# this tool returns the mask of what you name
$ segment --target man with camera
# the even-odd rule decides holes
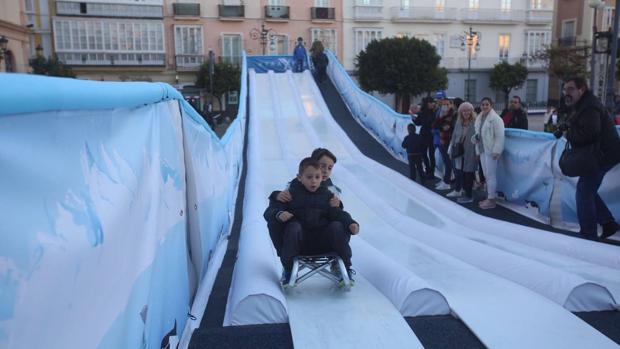
[[[561,137],[565,133],[567,140],[572,148],[578,151],[588,147],[591,156],[585,156],[583,164],[576,163],[574,167],[587,167],[586,161],[594,156],[594,170],[579,175],[576,191],[576,198],[577,214],[580,226],[580,232],[585,238],[597,239],[597,223],[602,225],[603,231],[601,238],[607,238],[615,234],[620,228],[609,210],[597,192],[606,173],[620,162],[620,140],[611,119],[600,101],[588,89],[585,79],[580,77],[566,79],[563,89],[566,105],[572,109],[566,124],[560,127],[555,133],[556,137]]]

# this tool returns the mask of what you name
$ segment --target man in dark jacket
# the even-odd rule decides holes
[[[432,125],[435,120],[436,106],[435,100],[431,97],[425,97],[422,101],[421,111],[417,115],[414,121],[416,125],[421,126],[420,133],[423,143],[422,158],[426,172],[426,178],[430,179],[434,179],[435,164],[436,166],[435,157],[435,150],[433,144]]]
[[[597,173],[580,176],[577,184],[576,193],[577,214],[580,226],[580,233],[589,238],[595,239],[597,232],[597,223],[601,224],[603,228],[602,238],[606,238],[616,233],[620,228],[609,210],[597,192],[606,173],[617,164],[620,163],[620,140],[611,119],[598,99],[588,89],[585,79],[579,77],[567,79],[564,86],[565,100],[566,105],[573,108],[573,112],[569,116],[566,131],[566,138],[573,148],[596,146],[600,149],[600,168]]]
[[[505,128],[528,129],[528,120],[526,111],[522,107],[521,101],[520,97],[516,95],[512,97],[509,109],[508,107],[503,110],[500,116],[503,119]]]
[[[282,281],[283,286],[289,285],[294,258],[300,255],[320,254],[332,251],[336,252],[342,259],[350,275],[351,273],[351,259],[352,253],[349,245],[350,235],[359,233],[359,225],[349,214],[338,206],[333,206],[330,202],[334,194],[321,184],[322,180],[322,173],[318,161],[312,158],[304,158],[299,165],[298,180],[301,185],[293,185],[289,188],[292,198],[289,202],[270,201],[270,205],[264,213],[264,217],[268,224],[276,221],[285,223],[282,245],[280,253],[280,257],[284,270]]]
[[[421,136],[416,133],[416,128],[414,124],[408,124],[408,135],[404,139],[402,143],[402,148],[406,149],[407,153],[410,170],[410,179],[416,181],[416,169],[420,179],[420,184],[424,184],[425,179],[425,175],[423,170],[422,161],[422,153],[423,147],[422,140]]]

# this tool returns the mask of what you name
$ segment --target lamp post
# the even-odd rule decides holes
[[[593,16],[592,33],[592,45],[590,65],[590,89],[594,92],[595,76],[596,62],[595,53],[596,49],[597,27],[597,10],[604,8],[604,2],[601,0],[590,0],[587,5],[594,10]]]
[[[607,82],[606,105],[607,109],[611,112],[614,108],[615,100],[614,96],[615,94],[614,87],[616,80],[615,75],[616,69],[616,63],[618,51],[618,36],[619,18],[620,0],[616,0],[614,15],[612,36],[611,43],[611,49],[609,67],[607,78]]]
[[[466,91],[466,100],[470,102],[470,84],[471,66],[471,62],[472,50],[478,51],[480,50],[479,37],[479,32],[472,30],[472,27],[469,27],[469,30],[464,32],[465,35],[462,38],[461,46],[461,50],[467,49],[468,66],[467,70]]]
[[[265,55],[266,51],[266,45],[268,40],[272,41],[277,33],[273,29],[269,28],[265,28],[265,24],[261,24],[261,30],[254,28],[250,32],[250,37],[254,40],[259,40],[259,42],[262,47],[262,54]]]

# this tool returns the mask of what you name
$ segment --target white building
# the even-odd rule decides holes
[[[470,101],[478,101],[485,95],[501,102],[504,97],[488,87],[490,69],[502,59],[512,63],[519,61],[527,64],[529,75],[523,88],[510,94],[521,96],[522,100],[532,106],[537,103],[544,104],[547,99],[548,87],[548,77],[542,62],[532,59],[532,55],[551,43],[551,36],[553,16],[553,0],[343,0],[343,59],[346,70],[355,70],[354,61],[356,56],[371,40],[402,35],[413,36],[433,43],[442,59],[440,64],[449,71],[447,95],[457,97],[465,97],[469,86]],[[470,76],[468,81],[468,52],[463,42],[470,27],[479,34],[479,50],[472,49]]]

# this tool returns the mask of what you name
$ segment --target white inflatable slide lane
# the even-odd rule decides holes
[[[455,227],[450,218],[450,211],[436,211],[427,201],[445,200],[435,196],[422,200],[411,194],[408,187],[417,186],[411,182],[401,185],[395,177],[386,176],[382,166],[363,157],[331,117],[317,87],[308,73],[293,75],[300,96],[289,96],[302,99],[308,122],[303,122],[305,130],[299,130],[301,126],[290,123],[286,130],[294,134],[295,143],[308,143],[304,138],[314,133],[324,146],[336,153],[339,159],[333,177],[335,183],[344,189],[342,197],[347,209],[359,221],[362,228],[360,237],[426,281],[445,296],[453,311],[490,348],[524,348],[528,347],[579,348],[587,347],[616,348],[616,344],[562,307],[576,287],[588,288],[591,282],[576,274],[556,269],[535,260],[531,260],[471,239],[464,238],[446,230]],[[604,286],[594,285],[595,290],[590,295],[595,305],[614,303]],[[469,219],[461,222],[475,228],[477,216],[472,215]],[[357,259],[364,258],[354,252],[353,264],[358,265]],[[283,92],[288,89],[283,86],[279,89]]]

